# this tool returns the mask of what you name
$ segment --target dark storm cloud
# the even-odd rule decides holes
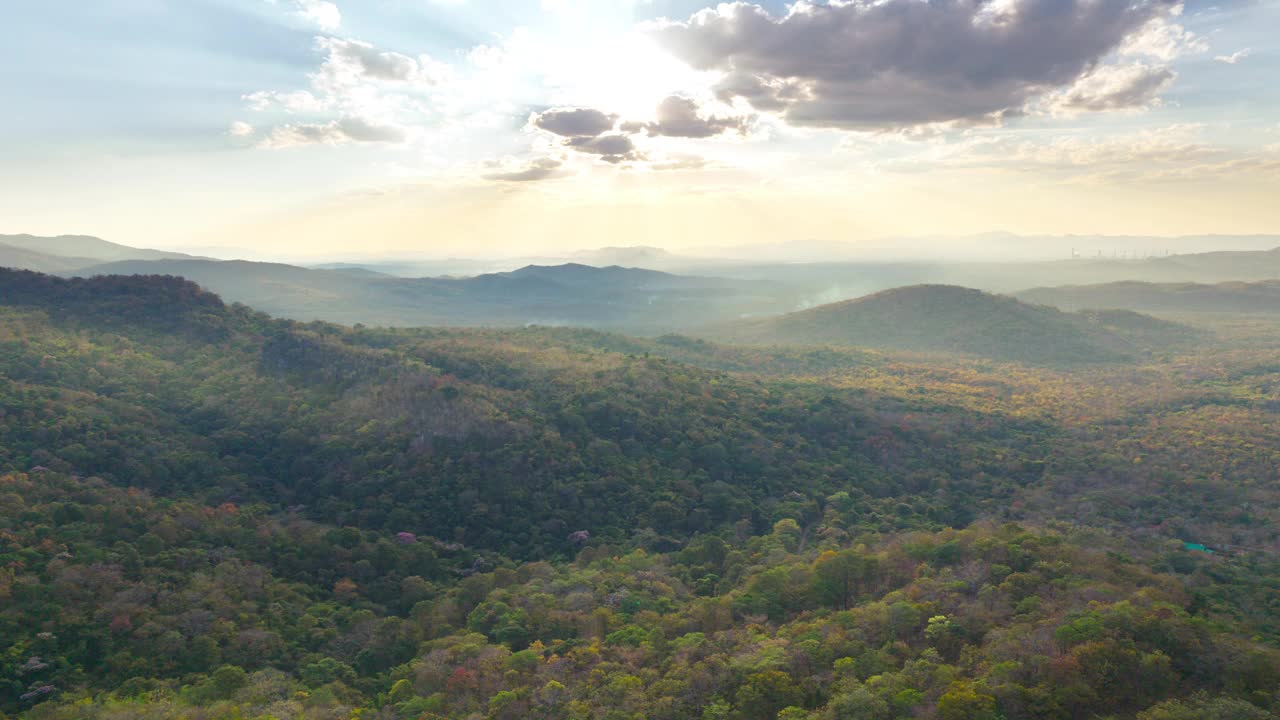
[[[627,134],[611,133],[592,137],[575,137],[566,141],[566,145],[577,151],[600,156],[607,162],[614,163],[639,159],[634,142]]]
[[[560,136],[572,138],[594,137],[612,130],[618,119],[616,115],[607,114],[598,110],[587,108],[558,108],[545,111],[534,116],[533,123],[536,127]]]
[[[1171,14],[1176,0],[890,0],[878,3],[833,0],[827,4],[798,3],[784,16],[774,16],[758,5],[738,1],[699,12],[686,22],[661,22],[651,27],[659,41],[696,69],[721,71],[726,74],[718,90],[722,100],[743,99],[758,110],[778,112],[793,125],[859,129],[879,129],[939,122],[970,121],[1018,110],[1043,93],[1072,86],[1152,20]]]

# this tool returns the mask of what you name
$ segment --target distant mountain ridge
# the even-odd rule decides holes
[[[284,264],[186,259],[159,261],[130,261],[90,266],[67,274],[84,275],[171,275],[187,278],[233,302],[239,302],[274,315],[302,320],[325,320],[348,324],[415,326],[473,326],[572,325],[656,334],[674,328],[694,327],[730,317],[741,307],[774,311],[792,301],[791,297],[777,298],[778,289],[763,289],[760,283],[745,283],[615,266],[600,268],[587,265],[529,266],[514,271],[463,278],[400,278],[358,269],[310,269]]]
[[[852,346],[892,350],[952,353],[1033,364],[1061,365],[1132,360],[1155,348],[1171,346],[1190,339],[1196,332],[1183,326],[1132,313],[1107,313],[1073,314],[971,289],[944,285],[919,285],[880,292],[872,295],[773,318],[745,321],[714,329],[707,334],[717,340],[750,344],[794,344]]]
[[[28,270],[37,272],[54,273],[69,271],[95,263],[95,260],[88,258],[76,258],[53,255],[24,248],[0,243],[0,267]]]
[[[1079,257],[1048,262],[826,262],[806,264],[775,261],[761,248],[752,260],[683,256],[653,246],[607,247],[572,254],[572,261],[533,259],[515,270],[507,261],[398,262],[301,267],[289,264],[201,258],[177,253],[129,247],[90,236],[0,235],[0,266],[67,275],[170,275],[186,277],[226,298],[282,317],[369,325],[510,327],[524,325],[577,326],[639,334],[686,333],[744,318],[771,316],[895,288],[919,285],[951,285],[1009,294],[1069,285],[1087,286],[1121,282],[1177,284],[1238,282],[1253,283],[1280,280],[1280,250],[1238,250],[1129,259]],[[1024,296],[1028,299],[1071,309],[1106,307],[1152,312],[1197,312],[1200,306],[1233,312],[1272,312],[1265,286],[1249,290],[1161,291],[1162,298],[1107,296]],[[1180,239],[1184,246],[1239,240],[1239,247],[1257,247],[1269,241],[1269,236],[1229,237]],[[853,243],[775,243],[780,251],[825,253]],[[1026,237],[994,232],[975,239],[1012,247],[1025,243]],[[409,275],[415,270],[440,272],[430,276]],[[1140,243],[1153,238],[1109,238]],[[1054,240],[1082,240],[1071,236]]]
[[[1273,314],[1280,313],[1280,279],[1254,282],[1226,282],[1213,284],[1195,283],[1164,283],[1122,282],[1092,285],[1033,288],[1016,294],[1022,300],[1054,306],[1066,310],[1094,308],[1111,308],[1160,313],[1196,313]]]
[[[673,274],[655,270],[617,265],[597,266],[579,263],[569,263],[555,266],[531,265],[509,272],[479,276],[475,279],[486,277],[537,278],[563,285],[587,288],[613,288],[626,287],[640,290],[645,289],[654,290],[687,287],[694,285],[711,287],[732,285],[731,281],[715,278]]]
[[[11,247],[43,254],[101,263],[128,260],[157,260],[194,258],[194,256],[179,253],[132,247],[110,242],[93,236],[67,235],[52,237],[43,237],[24,234],[17,235],[0,235],[0,244]]]
[[[692,262],[691,258],[675,254],[663,248],[647,246],[628,246],[626,247],[606,247],[574,253],[570,259],[577,262],[598,266],[621,266],[657,270],[665,270],[686,267]]]
[[[1247,252],[1268,250],[1280,246],[1280,235],[1190,235],[1174,237],[1118,235],[1027,235],[996,231],[960,236],[916,236],[869,239],[855,242],[832,240],[793,240],[751,245],[707,246],[692,251],[698,256],[766,263],[872,262],[935,262],[958,263],[1014,262],[1051,262],[1070,259],[1150,259],[1211,252],[1217,248],[1228,247]]]

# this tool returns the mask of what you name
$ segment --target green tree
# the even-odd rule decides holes
[[[877,564],[874,559],[865,557],[854,550],[844,550],[839,552],[825,552],[813,564],[814,590],[818,600],[824,605],[843,610],[850,608],[859,591],[864,591],[874,578]]]
[[[774,720],[785,707],[803,704],[804,696],[797,683],[786,673],[775,670],[766,670],[750,675],[738,690],[736,696],[737,710],[746,718],[765,720]]]
[[[954,684],[938,699],[938,720],[998,720],[996,699],[975,683],[962,681]]]

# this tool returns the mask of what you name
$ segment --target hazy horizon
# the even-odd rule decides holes
[[[550,249],[540,252],[487,252],[483,247],[455,253],[423,251],[370,252],[286,251],[230,245],[194,245],[177,242],[148,246],[92,235],[84,235],[127,247],[165,251],[222,261],[241,260],[318,267],[333,265],[356,265],[360,266],[469,263],[481,268],[517,267],[531,263],[644,266],[668,264],[684,267],[725,264],[809,264],[829,262],[912,263],[1014,263],[1077,259],[1112,259],[1131,260],[1226,251],[1262,251],[1280,248],[1280,234],[1128,235],[1019,235],[1000,230],[966,236],[885,237],[860,241],[784,240],[733,245],[711,245],[673,249],[656,244],[604,245]],[[25,232],[0,232],[0,246],[6,236],[43,236]],[[69,232],[46,237],[73,236]]]

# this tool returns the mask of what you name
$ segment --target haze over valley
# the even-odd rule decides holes
[[[509,271],[460,273],[455,271],[481,265],[478,261],[448,261],[455,273],[432,277],[405,277],[401,273],[434,267],[430,264],[366,265],[339,262],[309,266],[204,258],[125,246],[90,237],[0,236],[0,258],[10,267],[70,276],[125,275],[168,275],[188,278],[228,299],[286,318],[388,326],[576,326],[652,335],[671,332],[714,333],[715,327],[734,320],[784,314],[911,285],[952,285],[1017,296],[1044,305],[1067,305],[1069,310],[1129,310],[1180,313],[1227,312],[1273,313],[1280,309],[1267,291],[1267,280],[1280,276],[1280,249],[1219,251],[1134,258],[1081,257],[1044,261],[964,262],[960,261],[746,262],[736,258],[686,258],[654,248],[610,248],[575,253],[572,258],[543,258]],[[1179,301],[1160,301],[1146,296],[1179,283]],[[1146,294],[1121,293],[1116,283],[1140,283]],[[1280,238],[1251,238],[1248,244],[1263,246]],[[516,265],[529,259],[512,258],[496,266]],[[1169,245],[1191,242],[1174,238]]]

